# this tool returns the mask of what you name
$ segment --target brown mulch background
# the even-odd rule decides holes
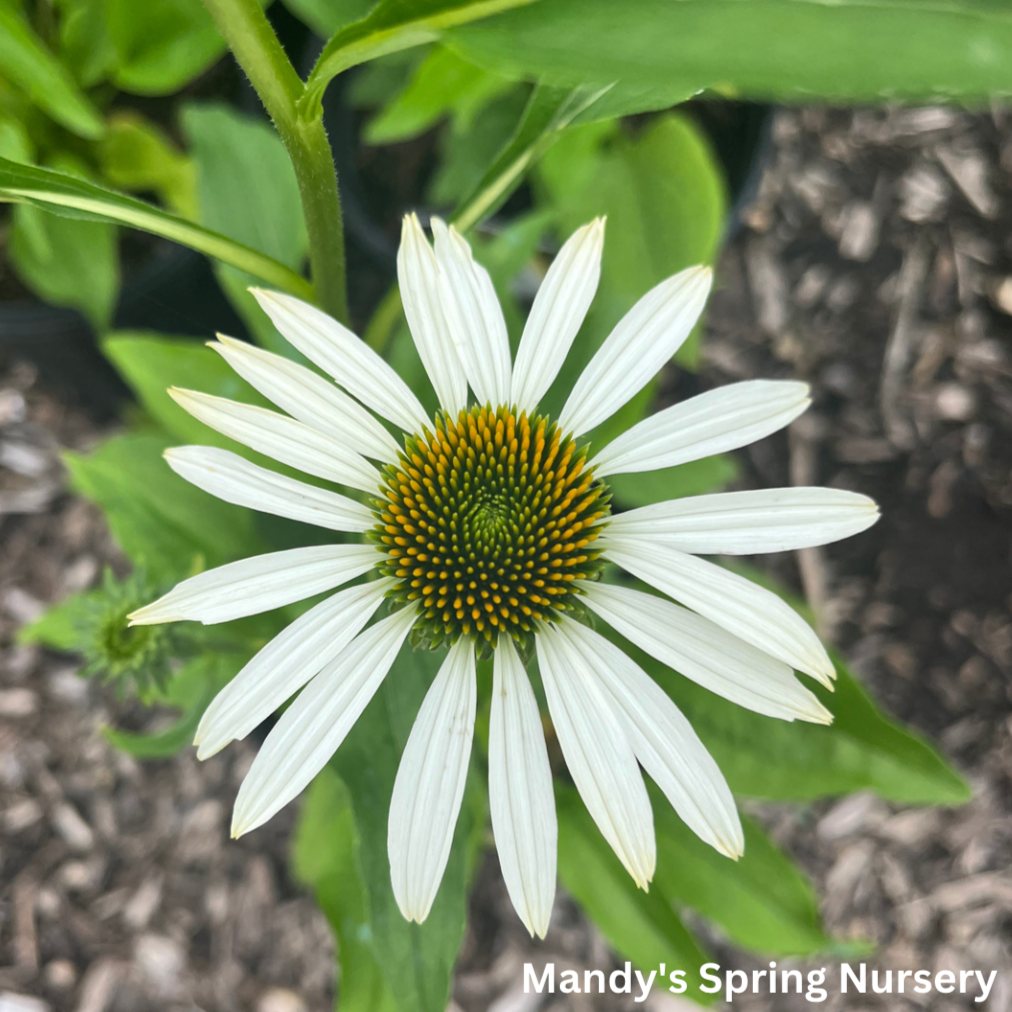
[[[826,484],[867,492],[883,505],[883,522],[851,542],[762,561],[813,601],[827,639],[839,645],[886,711],[932,739],[972,782],[975,799],[960,810],[901,809],[864,794],[808,806],[749,806],[814,879],[828,929],[838,937],[874,939],[878,967],[1000,970],[987,1008],[1012,1011],[1012,745],[1009,740],[1012,666],[1012,131],[1002,111],[974,116],[948,109],[854,111],[804,109],[776,113],[771,160],[743,229],[723,255],[699,377],[672,372],[667,393],[677,399],[723,382],[759,376],[804,378],[813,385],[814,407],[789,431],[742,452],[743,485]],[[5,363],[0,378],[0,1012],[138,1012],[200,1009],[296,1012],[330,1008],[334,989],[333,949],[323,917],[291,881],[285,861],[291,811],[239,842],[227,841],[227,814],[255,746],[243,743],[200,765],[189,751],[169,760],[140,763],[108,747],[99,730],[123,711],[113,694],[76,677],[74,660],[16,644],[16,628],[120,562],[96,510],[65,492],[57,452],[91,446],[103,433],[90,418],[65,406],[25,364]],[[576,968],[608,966],[608,950],[561,895],[547,942],[535,948],[511,912],[493,858],[479,877],[454,996],[462,1012],[535,1012],[540,1009],[674,1008],[678,1000],[658,993],[641,1006],[613,998],[523,995],[522,963],[551,961]],[[831,998],[823,1007],[954,1010],[982,1006],[959,996]],[[741,996],[736,1003],[749,1009],[802,1009],[803,998]],[[751,967],[754,961],[709,938],[723,965]]]

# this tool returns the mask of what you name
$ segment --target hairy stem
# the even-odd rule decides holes
[[[317,300],[323,309],[344,323],[348,322],[343,224],[336,172],[321,113],[309,119],[300,118],[295,107],[304,93],[304,85],[291,64],[257,0],[203,0],[274,123],[293,163],[298,183],[309,242],[310,267]]]

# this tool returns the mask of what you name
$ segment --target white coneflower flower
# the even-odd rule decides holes
[[[175,400],[210,427],[282,463],[364,494],[354,498],[276,474],[223,449],[193,446],[167,451],[169,466],[193,484],[231,503],[363,537],[361,541],[282,551],[233,563],[193,577],[131,617],[135,624],[191,619],[210,624],[251,615],[349,585],[306,612],[258,653],[208,707],[195,738],[201,759],[249,733],[301,688],[268,736],[239,791],[232,824],[234,836],[258,827],[303,790],[336,750],[383,680],[408,635],[418,647],[450,647],[415,721],[394,785],[387,843],[394,894],[405,917],[421,922],[428,914],[445,868],[464,789],[476,709],[476,654],[494,654],[489,753],[491,817],[503,873],[514,907],[531,933],[546,934],[555,891],[557,830],[550,766],[538,706],[522,660],[536,655],[551,717],[568,769],[598,827],[637,883],[645,889],[655,870],[654,829],[642,766],[695,833],[729,858],[743,853],[743,836],[732,795],[716,764],[674,703],[633,660],[582,620],[590,611],[651,656],[729,700],[773,718],[828,723],[832,716],[794,674],[794,668],[829,686],[835,668],[811,628],[776,595],[695,555],[779,551],[823,544],[859,532],[877,520],[876,504],[862,495],[817,487],[687,497],[612,515],[606,479],[608,475],[667,467],[742,446],[786,426],[809,405],[808,388],[800,382],[743,381],[661,411],[594,452],[577,441],[641,390],[674,354],[697,321],[711,285],[710,270],[693,267],[656,286],[622,319],[582,373],[557,420],[536,411],[573,343],[598,285],[604,225],[597,219],[571,236],[546,274],[512,364],[505,321],[488,275],[459,234],[434,220],[434,250],[413,215],[404,224],[397,269],[407,321],[442,408],[433,419],[394,370],[347,329],[317,309],[285,294],[253,292],[280,332],[338,385],[287,359],[223,336],[214,347],[242,377],[287,414],[176,389]],[[642,580],[664,596],[598,580],[607,560]],[[395,441],[380,418],[406,434]]]

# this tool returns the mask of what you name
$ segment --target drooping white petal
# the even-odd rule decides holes
[[[655,870],[656,846],[650,802],[623,719],[617,714],[614,699],[607,695],[581,654],[556,627],[548,624],[536,634],[538,660],[550,712],[567,766],[590,814],[613,850],[639,887],[646,890]]]
[[[233,811],[232,836],[238,837],[264,823],[302,791],[331,757],[366,707],[392,665],[417,615],[416,606],[409,605],[365,630],[311,681],[281,717],[266,739],[240,788]]]
[[[168,391],[174,400],[189,413],[217,431],[273,459],[311,475],[373,493],[379,489],[381,478],[379,472],[360,455],[331,437],[287,416],[262,408],[198,392],[173,387]]]
[[[443,410],[453,418],[467,404],[467,378],[444,315],[437,262],[416,215],[411,213],[403,219],[401,241],[397,258],[398,279],[405,316],[420,357]]]
[[[813,487],[798,487],[702,495],[657,503],[619,514],[609,520],[609,533],[628,534],[658,539],[689,554],[754,554],[790,550],[827,544],[857,534],[874,524],[879,516],[877,504],[866,496],[843,490]]]
[[[583,589],[588,605],[625,638],[664,664],[713,692],[752,711],[787,721],[798,719],[819,724],[831,724],[832,716],[815,695],[799,682],[789,665],[767,654],[705,618],[662,598],[630,588],[599,582],[589,583]]]
[[[794,381],[751,380],[732,384],[701,394],[649,416],[606,445],[592,462],[596,475],[636,472],[670,467],[748,445],[784,427],[805,411],[811,402],[807,383]]]
[[[489,798],[492,826],[502,873],[512,904],[529,932],[542,938],[547,934],[555,895],[557,860],[557,823],[550,763],[537,701],[521,661],[509,636],[501,636],[495,651],[489,739]]]
[[[439,218],[433,218],[431,224],[433,230],[435,255],[439,268],[440,287],[445,318],[469,383],[480,404],[490,403],[493,408],[508,403],[511,383],[511,365],[508,335],[501,307],[487,271],[474,261],[471,248],[452,226],[448,228]]]
[[[643,388],[670,359],[688,336],[700,316],[712,283],[712,273],[709,268],[693,267],[681,272],[661,283],[643,296],[618,324],[588,364],[572,390],[560,417],[560,428],[575,435],[584,433],[608,418]]]
[[[318,488],[258,466],[231,452],[220,448],[200,446],[185,446],[166,450],[164,456],[170,467],[184,479],[223,501],[327,529],[346,532],[364,532],[376,524],[376,518],[367,507],[341,494]]]
[[[234,370],[262,394],[293,417],[317,430],[328,433],[350,448],[367,457],[387,462],[397,460],[398,444],[378,420],[360,404],[322,376],[291,360],[244,342],[219,334],[217,342],[209,346],[220,354]]]
[[[388,831],[388,852],[394,896],[405,919],[422,923],[429,913],[447,864],[464,791],[472,741],[476,703],[476,676],[474,646],[469,637],[461,637],[448,653],[419,710],[400,761],[390,803]]]
[[[306,612],[263,647],[218,694],[205,711],[195,736],[199,759],[206,759],[235,740],[243,738],[343,651],[372,617],[394,582],[385,578],[341,591]]]
[[[391,366],[348,329],[320,310],[291,296],[261,289],[250,290],[282,335],[312,361],[336,380],[338,384],[364,404],[409,433],[419,433],[428,421],[424,408],[410,389]]]
[[[312,546],[260,555],[224,565],[182,581],[161,598],[129,615],[130,625],[143,625],[186,620],[199,621],[206,626],[268,611],[308,598],[341,585],[374,568],[380,559],[375,546],[354,544]]]
[[[538,290],[519,345],[512,377],[511,400],[520,410],[531,414],[556,377],[584,320],[598,286],[604,238],[604,218],[598,218],[574,233],[558,253]]]
[[[735,803],[723,775],[687,720],[667,694],[624,652],[598,633],[564,616],[560,622],[560,633],[581,656],[586,667],[610,695],[627,722],[627,731],[637,758],[665,795],[684,822],[703,840],[725,855],[737,859],[744,851],[744,839]]]
[[[607,558],[639,578],[754,646],[804,672],[831,688],[836,669],[812,628],[777,595],[738,575],[711,563],[679,551],[653,538],[623,534],[603,538],[602,547]]]

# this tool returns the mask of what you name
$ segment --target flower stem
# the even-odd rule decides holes
[[[247,75],[278,131],[295,169],[307,229],[311,272],[318,304],[341,322],[348,323],[343,224],[336,172],[321,113],[310,119],[300,118],[295,108],[305,89],[257,0],[203,0],[239,64]]]

